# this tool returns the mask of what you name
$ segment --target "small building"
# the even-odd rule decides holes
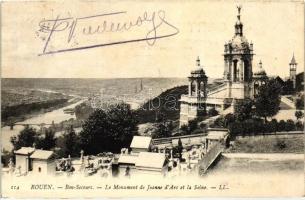
[[[55,154],[52,152],[54,151],[40,150],[35,150],[33,154],[30,157],[32,161],[32,171],[35,173],[47,174],[51,174],[55,172],[56,165],[55,162]]]
[[[164,153],[160,153],[144,152],[140,152],[135,164],[137,170],[141,171],[154,172],[165,172],[167,169],[167,165],[166,158]]]
[[[147,152],[149,151],[152,143],[152,139],[151,137],[143,136],[134,136],[130,146],[131,150],[132,148],[132,153]]]
[[[129,168],[130,169],[135,169],[135,165],[138,158],[138,155],[136,154],[121,154],[118,160],[118,165],[120,170],[123,170],[127,168],[128,166]]]
[[[16,165],[15,165],[17,170],[22,174],[27,173],[32,170],[32,163],[30,157],[32,155],[35,150],[35,148],[29,147],[23,147],[18,150],[14,151],[15,155]]]

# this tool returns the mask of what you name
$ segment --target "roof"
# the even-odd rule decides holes
[[[35,150],[35,148],[29,147],[23,147],[18,150],[14,151],[15,154],[23,155],[27,155],[32,154]]]
[[[137,155],[123,154],[121,154],[118,160],[118,164],[119,163],[134,164],[134,166],[136,162],[138,158],[138,157]]]
[[[166,158],[165,159],[165,154],[163,153],[144,152],[143,152],[140,152],[138,158],[136,162],[136,167],[142,167],[155,168],[159,168],[159,169],[163,168],[164,163]]]
[[[130,146],[132,148],[144,148],[148,149],[151,143],[152,138],[151,137],[141,136],[134,136]]]
[[[293,56],[291,60],[290,65],[296,65],[297,64],[295,58],[294,53]]]
[[[253,73],[254,78],[257,77],[255,78],[266,77],[266,73],[263,67],[262,66],[262,62],[261,60],[256,68],[254,68]]]
[[[47,159],[52,158],[50,157],[54,154],[53,151],[41,150],[35,150],[35,151],[30,157],[30,158],[37,159]]]

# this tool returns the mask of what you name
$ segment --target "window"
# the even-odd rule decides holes
[[[38,167],[38,171],[40,174],[41,170],[41,167]]]

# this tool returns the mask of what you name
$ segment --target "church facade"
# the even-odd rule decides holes
[[[262,66],[262,62],[260,62],[256,69],[253,72],[253,59],[254,53],[253,44],[248,42],[243,32],[243,24],[241,21],[241,7],[237,7],[238,11],[237,20],[234,27],[235,29],[235,33],[232,39],[227,42],[224,46],[224,64],[223,83],[213,88],[206,89],[207,77],[200,63],[199,57],[197,60],[197,70],[191,72],[191,76],[189,78],[189,90],[188,95],[182,95],[180,101],[180,126],[187,123],[191,120],[199,117],[206,113],[207,109],[215,108],[217,110],[222,111],[233,105],[236,102],[248,98],[253,98],[256,93],[259,86],[265,83],[268,78],[265,71]]]

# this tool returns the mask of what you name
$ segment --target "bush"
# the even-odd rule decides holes
[[[211,117],[218,115],[219,113],[215,108],[211,108],[210,110],[209,108],[208,115]]]
[[[295,105],[298,110],[303,110],[304,108],[304,95],[300,96],[300,97],[296,99]]]
[[[296,111],[295,114],[295,116],[297,119],[298,120],[304,117],[304,113],[301,111]]]
[[[225,115],[224,119],[225,121],[225,127],[228,127],[228,125],[234,122],[235,122],[235,116],[233,114],[229,113],[230,114]]]
[[[298,130],[303,131],[304,129],[304,125],[301,121],[297,121],[295,125],[296,125],[296,130]]]
[[[287,120],[287,122],[285,124],[285,131],[295,131],[296,129],[295,123],[291,120]]]
[[[277,131],[284,131],[285,129],[286,124],[284,120],[280,120],[280,121],[277,126]]]
[[[221,116],[217,118],[212,125],[212,127],[223,127],[221,128],[225,127],[225,118],[222,116]]]
[[[198,128],[198,123],[197,119],[192,119],[194,120],[190,120],[188,124],[188,125],[190,132],[192,132],[196,129]]]
[[[282,150],[283,148],[284,150],[287,146],[284,140],[277,140],[276,144],[275,142],[275,147],[276,147]]]

